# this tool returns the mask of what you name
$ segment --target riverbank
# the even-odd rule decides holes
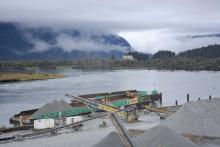
[[[176,70],[197,71],[203,70],[208,71],[220,71],[220,65],[219,67],[220,59],[220,58],[209,59],[201,58],[173,58],[169,59],[151,59],[144,61],[133,60],[109,59],[90,59],[74,60],[60,61],[56,60],[40,61],[0,61],[0,70],[15,69],[37,68],[42,69],[54,69],[61,68],[70,67],[74,69],[147,69],[168,70]]]
[[[0,82],[4,83],[11,82],[25,81],[40,80],[53,79],[58,78],[62,78],[65,76],[61,74],[56,74],[40,73],[0,73]]]

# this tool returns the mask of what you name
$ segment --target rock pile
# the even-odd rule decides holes
[[[195,102],[190,102],[185,104],[175,113],[162,123],[162,125],[164,125],[172,129],[176,132],[184,134],[189,134],[201,136],[220,137],[220,114],[219,116],[220,110],[220,99],[215,98],[217,99],[207,100],[202,100]]]
[[[123,147],[123,144],[121,140],[119,135],[115,132],[111,132],[110,134],[106,136],[106,137],[96,144],[91,147]]]
[[[134,138],[134,146],[137,147],[199,147],[193,143],[188,139],[177,133],[165,126],[159,125],[155,127],[148,130],[143,134],[142,134],[136,138]],[[118,134],[114,132],[112,132],[102,140],[93,146],[91,147],[123,147],[123,145]]]
[[[71,106],[67,103],[65,101],[61,100],[60,101],[54,100],[53,102],[49,103],[48,103],[44,105],[34,113],[32,117],[34,118],[40,115],[45,114],[51,113],[54,112],[61,112],[67,110],[71,110],[72,108],[72,106]]]
[[[165,126],[159,125],[155,127],[148,130],[143,134],[142,134],[136,138],[135,139],[135,147],[199,147],[193,143],[188,139],[177,133]]]
[[[220,137],[220,99],[213,99],[211,100],[202,100],[195,102],[189,102],[182,106],[179,110],[164,121],[159,125],[153,128],[149,129],[144,133],[134,139],[135,147],[199,147],[188,139],[180,134],[190,134],[194,135],[203,136]],[[118,134],[113,132],[107,136],[101,141],[92,147],[123,147],[123,145]]]

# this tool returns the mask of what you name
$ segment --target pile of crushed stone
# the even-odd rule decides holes
[[[193,143],[188,139],[177,133],[165,126],[159,125],[155,127],[148,130],[143,134],[135,138],[134,138],[133,142],[135,147],[198,147],[197,145]],[[108,135],[102,140],[96,144],[91,147],[123,147],[123,144],[121,140],[119,135],[115,132],[113,132]]]
[[[72,108],[72,106],[71,106],[67,103],[65,101],[61,100],[60,101],[54,100],[53,102],[49,103],[48,103],[44,105],[36,111],[33,115],[33,117],[37,117],[39,115],[45,114],[53,112],[61,112],[67,110],[71,110]]]
[[[92,146],[93,147],[123,147],[123,144],[121,140],[119,135],[117,134],[119,133],[113,132],[112,132],[109,134],[99,142]]]
[[[177,133],[165,126],[159,125],[155,127],[148,130],[143,134],[142,134],[136,138],[135,139],[135,147],[198,147],[197,145],[193,143],[188,139]]]
[[[172,129],[176,132],[184,134],[189,134],[201,136],[220,137],[220,99],[215,98],[217,99],[207,100],[202,100],[195,102],[190,102],[185,104],[175,113],[165,120],[162,124]]]

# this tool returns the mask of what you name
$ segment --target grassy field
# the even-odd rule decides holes
[[[0,73],[0,82],[9,82],[24,81],[39,80],[53,79],[56,78],[62,78],[65,76],[61,74],[52,74],[36,73]]]

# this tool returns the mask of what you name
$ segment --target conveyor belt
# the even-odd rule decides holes
[[[104,103],[97,101],[89,99],[78,97],[80,96],[74,96],[67,94],[65,95],[68,97],[70,97],[85,104],[96,107],[98,107],[98,105],[102,105],[108,107],[118,110],[121,110],[117,108]]]
[[[16,135],[8,137],[0,138],[0,143],[3,144],[1,143],[6,143],[14,141],[24,140],[33,138],[38,137],[44,136],[45,135],[52,134],[60,130],[71,127],[77,126],[85,122],[99,118],[109,115],[108,113],[104,113],[103,115],[103,113],[92,117],[90,117],[78,122],[70,124],[57,127],[49,129],[39,131],[31,133],[24,134],[20,135]]]
[[[145,105],[144,108],[148,110],[153,112],[158,113],[166,114],[167,115],[171,114],[173,113],[169,111],[163,108],[164,109],[160,108],[154,108],[147,105]]]
[[[102,102],[97,101],[89,99],[83,98],[78,96],[74,96],[67,94],[66,95],[66,96],[74,99],[85,104],[89,106],[91,106],[100,110],[103,110],[109,112],[109,113],[118,112],[118,115],[122,117],[126,118],[126,115],[128,114],[124,113],[124,111],[120,111],[122,110],[118,108],[104,103]]]
[[[103,114],[99,114],[95,116],[89,117],[81,121],[66,125],[60,126],[53,128],[39,131],[31,133],[24,134],[20,135],[8,136],[9,137],[0,138],[0,144],[7,143],[15,141],[25,140],[28,139],[41,137],[46,135],[50,135],[56,133],[57,131],[71,127],[76,127],[85,122],[99,118],[105,117],[106,116],[110,114],[108,113],[101,113]],[[116,111],[116,113],[124,111],[129,111],[135,108],[127,108],[129,109],[125,109]]]
[[[134,144],[132,140],[129,136],[124,126],[121,121],[118,117],[116,113],[111,113],[111,119],[119,134],[119,136],[120,136],[123,143],[125,147],[134,147]]]
[[[0,143],[5,143],[13,141],[29,139],[30,138],[38,137],[43,136],[49,134],[54,134],[58,131],[69,127],[76,127],[81,124],[87,121],[103,117],[108,115],[114,112],[121,116],[125,116],[124,112],[133,110],[134,108],[131,107],[131,108],[124,109],[122,110],[112,106],[108,105],[104,103],[91,100],[79,97],[66,94],[66,96],[76,99],[84,103],[102,110],[105,110],[109,113],[99,114],[97,115],[83,120],[83,121],[78,122],[70,124],[57,127],[40,131],[35,132],[31,133],[29,133],[21,135],[17,135],[4,138],[0,138]],[[119,126],[121,126],[120,124]]]

